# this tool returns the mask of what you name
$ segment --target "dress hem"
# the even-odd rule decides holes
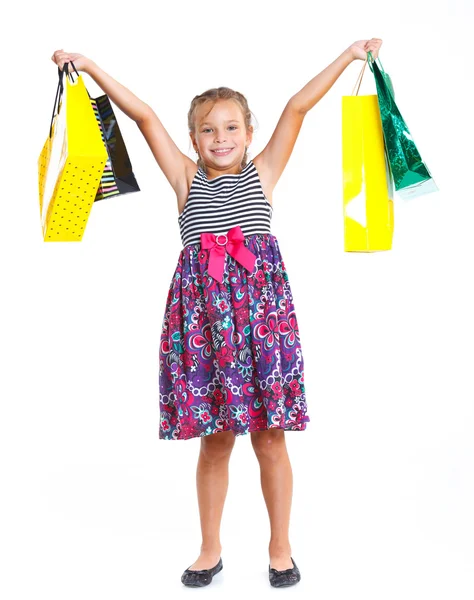
[[[306,425],[309,421],[309,420],[299,427],[283,427],[277,426],[273,427],[259,428],[253,430],[237,431],[231,428],[227,429],[218,430],[207,433],[204,432],[189,436],[190,437],[181,437],[175,438],[162,436],[160,431],[159,440],[172,441],[187,440],[202,437],[206,437],[210,435],[231,431],[233,432],[235,437],[239,437],[251,433],[259,431],[266,431],[276,429],[287,431],[306,431]]]

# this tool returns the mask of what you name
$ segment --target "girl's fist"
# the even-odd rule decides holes
[[[378,59],[379,50],[383,42],[381,39],[373,38],[369,40],[362,40],[354,42],[349,48],[349,50],[353,59],[360,59],[365,61],[367,58],[369,50],[371,52],[374,60]]]
[[[77,71],[86,71],[88,65],[90,61],[87,57],[77,53],[70,53],[66,52],[62,49],[55,51],[50,59],[56,64],[57,64],[62,72],[64,68],[64,63],[72,61]],[[68,65],[68,71],[70,74],[73,70],[72,65]]]

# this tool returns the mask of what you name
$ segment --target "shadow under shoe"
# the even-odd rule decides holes
[[[292,557],[291,558],[292,562],[294,566],[291,568],[279,571],[269,566],[269,579],[270,583],[273,587],[277,587],[290,586],[295,584],[300,581],[301,577],[300,571],[297,566]]]
[[[213,576],[222,570],[223,567],[222,558],[220,558],[218,563],[213,567],[209,569],[197,570],[190,570],[189,568],[184,571],[181,577],[181,580],[184,585],[192,587],[200,587],[208,585],[212,582]]]

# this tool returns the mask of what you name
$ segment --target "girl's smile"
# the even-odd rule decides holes
[[[210,150],[217,156],[226,156],[235,148],[229,148],[225,150],[223,149]]]

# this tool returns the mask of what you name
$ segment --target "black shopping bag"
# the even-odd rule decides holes
[[[121,194],[140,191],[138,184],[134,175],[128,153],[116,118],[110,101],[106,93],[94,99],[89,96],[108,155],[108,159],[105,166],[94,202]]]

